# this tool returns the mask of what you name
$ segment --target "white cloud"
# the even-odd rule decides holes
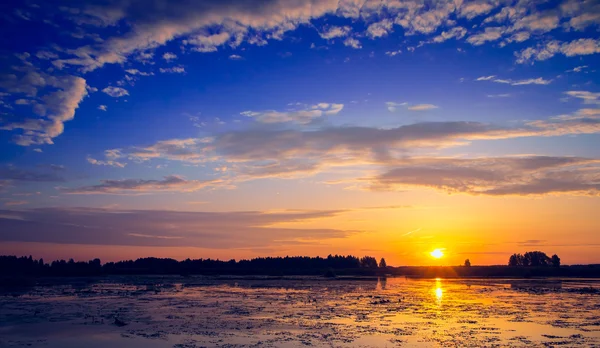
[[[525,17],[518,19],[513,25],[512,30],[516,31],[519,30],[525,30],[529,32],[540,33],[544,33],[552,30],[558,27],[560,22],[560,18],[557,11],[547,11],[545,12],[541,12],[535,13]]]
[[[476,46],[482,45],[488,41],[495,41],[501,38],[506,31],[506,27],[486,27],[484,32],[479,33],[468,37],[466,41]]]
[[[600,93],[595,93],[587,91],[568,91],[564,93],[571,97],[582,99],[585,104],[600,104]]]
[[[133,75],[147,76],[151,76],[155,74],[151,72],[143,72],[137,69],[128,69],[126,70],[125,70],[128,74]]]
[[[385,103],[389,112],[395,112],[398,108],[398,106],[405,106],[409,104],[405,102],[401,103],[391,102],[387,102]]]
[[[86,80],[80,77],[67,75],[59,76],[52,76],[37,70],[30,65],[26,65],[20,69],[23,73],[21,77],[16,74],[6,74],[0,81],[0,87],[14,95],[25,95],[29,97],[36,97],[35,101],[27,102],[32,108],[35,118],[26,118],[22,121],[0,124],[0,130],[14,131],[21,130],[21,134],[15,134],[12,139],[17,145],[28,146],[36,144],[53,144],[53,139],[64,132],[64,123],[73,119],[75,115],[75,111],[88,92]],[[42,90],[48,91],[43,95]]]
[[[245,111],[241,113],[241,115],[254,118],[262,123],[275,123],[292,122],[302,124],[306,124],[317,118],[329,115],[334,115],[340,112],[344,106],[343,104],[329,103],[320,103],[315,105],[301,109],[286,111],[279,111],[271,110],[259,112],[253,111]]]
[[[233,54],[234,55],[230,55],[229,58],[231,60],[241,60],[244,58],[239,55]]]
[[[100,105],[99,104],[98,109],[103,111],[107,111],[107,106],[105,105]]]
[[[475,81],[489,81],[497,83],[505,84],[509,84],[513,86],[524,85],[529,85],[533,84],[540,85],[546,85],[550,84],[553,80],[547,80],[541,77],[535,78],[517,80],[507,79],[498,79],[494,74],[489,76],[483,76],[476,79]]]
[[[357,39],[349,37],[344,41],[344,45],[356,49],[361,49],[362,47],[361,43]]]
[[[564,72],[570,73],[568,72],[573,72],[577,73],[582,71],[587,68],[589,67],[586,65],[582,65],[584,66],[578,66],[572,69],[566,71]]]
[[[192,45],[194,51],[201,52],[213,52],[217,51],[219,46],[223,45],[231,40],[232,36],[227,32],[221,32],[221,33],[209,35],[198,35],[192,36],[184,40],[183,43],[187,45]]]
[[[498,6],[498,1],[482,0],[478,0],[476,1],[464,2],[458,11],[461,17],[465,17],[468,19],[472,19],[478,16],[488,13]]]
[[[105,88],[101,91],[108,95],[116,98],[125,96],[129,95],[128,91],[120,87],[109,86]]]
[[[384,53],[388,56],[393,57],[397,55],[402,53],[402,51],[401,50],[397,50],[395,51],[387,51]]]
[[[528,85],[532,84],[541,85],[546,85],[550,84],[553,80],[546,80],[540,77],[539,78],[514,81],[510,84],[514,86],[519,85]]]
[[[165,68],[161,68],[158,70],[162,73],[179,73],[181,74],[186,72],[184,67],[180,66],[176,66],[176,67]]]
[[[170,52],[167,52],[162,55],[162,58],[168,62],[172,60],[173,60],[177,59],[177,55],[174,54]]]
[[[97,160],[89,156],[86,159],[89,163],[94,165],[109,166],[121,168],[124,168],[126,165],[126,163],[110,160],[104,160],[106,161],[101,160]]]
[[[443,42],[449,39],[455,38],[457,39],[461,39],[466,35],[467,31],[465,28],[461,27],[454,27],[448,31],[444,31],[439,35],[433,38],[431,42],[438,43]]]
[[[351,27],[347,26],[332,26],[321,32],[319,34],[322,38],[327,40],[340,37],[344,37],[348,35],[351,31]]]
[[[370,24],[367,29],[367,34],[371,39],[382,37],[388,35],[389,32],[391,32],[393,25],[392,21],[388,19],[385,19],[378,22]]]
[[[535,47],[530,47],[515,53],[518,63],[528,63],[536,60],[539,61],[547,60],[557,54],[562,54],[568,57],[583,55],[588,55],[600,53],[600,39],[579,39],[568,42],[562,42],[555,40],[538,45]]]

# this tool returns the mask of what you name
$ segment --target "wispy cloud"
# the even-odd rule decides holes
[[[5,241],[39,242],[48,243],[141,246],[178,246],[229,249],[243,247],[255,247],[292,244],[299,242],[312,243],[325,239],[344,238],[358,232],[338,229],[287,228],[279,227],[280,224],[325,219],[337,216],[344,211],[327,210],[267,212],[259,211],[231,212],[190,212],[155,210],[125,210],[82,208],[48,208],[16,211],[8,210],[0,210],[0,240]]]
[[[408,107],[408,110],[417,111],[424,111],[433,109],[437,109],[439,107],[432,104],[416,104],[418,105],[413,105]]]
[[[257,112],[258,111],[245,111],[241,113],[241,115],[254,118],[258,121],[264,123],[274,123],[293,122],[303,124],[308,123],[317,118],[329,115],[336,115],[344,108],[344,104],[330,103],[319,103],[314,105],[305,107],[301,109],[286,111],[277,111],[273,110]]]
[[[125,96],[129,95],[129,92],[123,88],[119,87],[109,86],[105,88],[101,91],[108,95],[116,98]]]
[[[135,195],[165,192],[192,192],[200,190],[207,187],[216,186],[223,184],[223,180],[208,180],[204,181],[196,180],[187,180],[181,176],[175,175],[166,176],[161,180],[128,179],[118,180],[102,180],[101,184],[90,186],[71,188],[60,188],[61,192],[69,194],[106,194],[129,195]]]

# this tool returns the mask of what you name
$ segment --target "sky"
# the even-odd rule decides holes
[[[600,1],[466,0],[156,0],[2,1],[0,36],[0,254],[31,255],[35,257],[116,260],[146,257],[241,259],[262,256],[350,254],[385,257],[389,265],[457,265],[469,258],[473,265],[506,264],[511,253],[538,250],[559,255],[565,264],[600,263]],[[435,260],[428,255],[437,248],[446,256]]]

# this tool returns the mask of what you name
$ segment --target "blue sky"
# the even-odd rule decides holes
[[[598,218],[588,212],[600,206],[600,114],[599,61],[600,3],[593,1],[262,0],[200,1],[52,1],[17,1],[2,4],[0,103],[0,212],[1,240],[8,243],[1,252],[47,253],[49,257],[67,257],[83,246],[99,246],[98,235],[111,235],[109,245],[131,247],[122,257],[147,256],[146,246],[159,247],[161,255],[181,258],[189,246],[194,254],[227,257],[279,254],[361,253],[360,245],[368,242],[381,246],[380,252],[399,263],[423,263],[420,254],[435,246],[446,248],[456,258],[490,249],[483,263],[503,263],[502,252],[510,255],[522,240],[539,240],[539,247],[556,247],[575,262],[598,261]],[[480,209],[513,206],[506,212],[516,227],[499,241],[479,237],[475,231],[499,225],[498,216],[484,222],[472,220]],[[174,222],[151,225],[127,221],[118,226],[103,226],[106,211],[137,219],[150,211],[170,222],[174,213],[191,212],[195,230]],[[227,248],[213,240],[242,238],[225,222],[206,225],[203,214],[230,214],[244,234],[285,234]],[[574,209],[575,235],[588,248],[577,253],[560,229],[564,226],[544,214],[549,209]],[[430,224],[422,239],[403,240],[403,232]],[[417,253],[382,246],[390,241],[419,245]],[[431,216],[416,214],[409,207],[447,207]],[[469,227],[455,246],[450,241],[466,223]],[[89,217],[91,226],[76,223],[78,213]],[[64,235],[51,226],[77,226]],[[243,212],[273,218],[258,222]],[[455,205],[466,220],[456,220]],[[91,250],[76,255],[85,259]]]

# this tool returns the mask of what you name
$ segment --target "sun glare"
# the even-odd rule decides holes
[[[435,249],[430,253],[431,257],[436,258],[434,259],[439,259],[443,257],[444,255],[442,249]]]

